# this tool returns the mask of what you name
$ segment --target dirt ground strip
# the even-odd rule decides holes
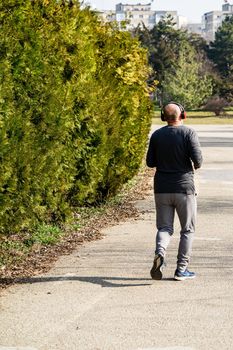
[[[35,245],[29,255],[22,261],[8,268],[4,268],[0,270],[0,290],[17,282],[21,279],[23,279],[47,272],[61,255],[68,255],[78,247],[86,242],[102,239],[104,237],[101,230],[107,227],[113,226],[119,222],[125,221],[132,218],[137,219],[139,216],[139,212],[134,203],[136,200],[143,199],[148,189],[151,189],[151,177],[153,173],[153,170],[147,169],[143,169],[136,178],[135,184],[129,189],[124,190],[122,198],[115,203],[110,204],[105,207],[103,211],[94,213],[91,218],[87,219],[83,226],[80,230],[72,232],[67,235],[57,244],[50,246],[41,246]]]

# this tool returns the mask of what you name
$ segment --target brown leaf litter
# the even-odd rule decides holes
[[[135,185],[130,190],[125,190],[121,200],[108,204],[103,211],[95,213],[89,218],[85,220],[81,228],[75,231],[70,232],[64,236],[60,242],[54,245],[46,246],[35,244],[28,255],[20,262],[9,268],[3,268],[0,272],[0,289],[16,283],[22,278],[26,278],[47,272],[53,265],[58,258],[63,255],[68,255],[85,242],[89,242],[95,240],[103,239],[102,229],[131,219],[137,220],[141,214],[134,204],[137,200],[144,199],[148,192],[151,191],[151,184],[152,170],[146,169],[139,174]]]

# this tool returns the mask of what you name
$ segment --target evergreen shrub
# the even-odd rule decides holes
[[[94,13],[87,8],[80,8],[79,2],[50,0],[2,0],[0,4],[0,181],[0,232],[8,235],[25,229],[30,230],[41,222],[64,222],[71,214],[74,207],[100,202],[115,194],[125,182],[134,176],[140,165],[144,152],[151,121],[151,107],[146,81],[149,73],[146,52],[128,32],[120,32],[114,25],[102,24]]]

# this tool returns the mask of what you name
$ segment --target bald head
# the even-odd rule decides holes
[[[172,103],[168,103],[164,108],[164,114],[166,121],[174,121],[178,120],[181,114],[181,111],[178,105]]]

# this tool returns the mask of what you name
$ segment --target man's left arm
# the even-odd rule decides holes
[[[156,167],[156,162],[154,148],[153,141],[153,137],[151,137],[150,140],[148,149],[146,157],[146,163],[148,167],[152,168]]]
[[[194,168],[197,169],[201,167],[203,160],[200,144],[197,133],[193,130],[192,131],[190,134],[189,141],[189,154],[192,161],[194,165]]]

